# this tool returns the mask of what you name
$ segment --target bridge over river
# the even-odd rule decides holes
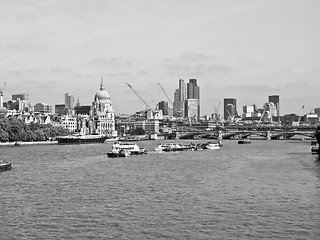
[[[286,139],[290,139],[294,137],[306,138],[310,139],[314,139],[314,131],[271,131],[270,130],[264,131],[256,131],[250,130],[252,131],[176,131],[171,134],[171,138],[186,139],[196,139],[200,138],[215,139],[229,139],[252,138],[256,138],[269,140]]]

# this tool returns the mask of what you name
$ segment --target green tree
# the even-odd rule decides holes
[[[9,134],[7,132],[0,128],[0,142],[8,142],[9,140]]]

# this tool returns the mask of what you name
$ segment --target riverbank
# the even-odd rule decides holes
[[[18,141],[14,142],[0,142],[0,147],[3,146],[17,146],[34,145],[41,145],[56,144],[59,142],[55,141],[39,141],[29,142]]]

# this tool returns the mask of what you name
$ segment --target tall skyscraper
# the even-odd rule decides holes
[[[185,107],[184,103],[186,99],[186,85],[183,79],[179,79],[179,88],[175,90],[174,94],[173,111],[173,116],[176,117],[184,117],[185,115]]]
[[[65,93],[65,108],[71,111],[72,110],[74,109],[75,105],[75,99],[74,95],[73,95],[69,93]]]
[[[175,90],[174,95],[173,112],[173,116],[178,117],[199,117],[200,115],[200,89],[198,85],[197,87],[197,79],[190,79],[188,83],[186,85],[183,79],[179,79],[179,88]]]
[[[198,100],[198,107],[197,112],[199,118],[200,116],[200,89],[198,85],[197,87],[197,79],[189,79],[189,83],[187,85],[187,99],[194,99]]]
[[[232,98],[225,98],[224,101],[224,119],[227,120],[229,116],[233,117],[237,115],[237,112],[236,99]]]
[[[159,108],[159,110],[162,110],[163,115],[167,115],[165,116],[169,115],[169,109],[168,102],[164,101],[160,101],[158,104]]]
[[[274,104],[276,107],[276,116],[280,116],[280,108],[279,99],[279,95],[270,95],[268,99],[268,102],[274,103]]]

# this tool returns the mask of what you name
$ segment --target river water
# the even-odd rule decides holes
[[[311,155],[310,141],[278,140],[267,141],[258,140],[246,145],[238,145],[236,140],[223,141],[224,146],[219,150],[191,151],[172,153],[158,153],[150,151],[145,155],[126,158],[108,158],[106,152],[111,149],[111,143],[83,145],[48,145],[9,147],[0,147],[1,158],[13,162],[13,170],[0,172],[0,207],[1,239],[233,239],[320,239],[320,162],[317,155]],[[157,141],[138,142],[141,147],[151,150],[157,145]]]

